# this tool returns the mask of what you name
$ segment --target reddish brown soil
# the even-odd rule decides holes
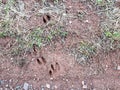
[[[68,48],[81,41],[85,41],[92,42],[92,39],[93,41],[95,34],[99,32],[99,17],[95,14],[93,9],[89,8],[93,6],[87,6],[77,2],[71,2],[74,0],[66,0],[65,4],[67,8],[67,13],[70,14],[74,15],[76,17],[78,12],[81,11],[85,11],[86,15],[84,16],[84,20],[79,20],[78,18],[70,17],[65,21],[66,24],[65,29],[71,33],[68,35],[64,44],[62,44],[59,42],[55,42],[55,47],[51,46],[46,46],[39,50],[38,51],[37,47],[30,52],[32,53],[26,53],[26,62],[22,61],[21,58],[23,57],[17,57],[16,59],[20,60],[20,63],[26,64],[22,67],[20,67],[12,62],[13,58],[10,57],[12,56],[6,55],[2,55],[3,52],[9,48],[10,48],[10,43],[13,41],[12,38],[7,37],[5,38],[0,38],[0,90],[22,90],[23,90],[23,86],[25,82],[33,86],[27,90],[120,90],[120,70],[117,69],[118,66],[120,66],[120,50],[118,50],[112,51],[108,53],[104,53],[100,52],[100,53],[93,57],[93,63],[89,65],[84,67],[78,64],[75,59],[70,53],[68,49]],[[25,27],[30,27],[27,29],[35,28],[33,27],[40,26],[44,26],[45,23],[43,21],[43,16],[39,17],[35,16],[31,14],[31,16],[30,20],[26,21]],[[28,0],[23,0],[28,4],[26,8],[30,10],[32,6],[32,3],[36,1],[32,0],[30,1]],[[20,89],[15,88],[20,87]]]

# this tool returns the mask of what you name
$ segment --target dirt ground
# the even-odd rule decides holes
[[[120,14],[119,1],[113,2],[110,0],[104,0],[99,4],[93,0],[57,0],[48,0],[44,1],[40,0],[1,0],[0,7],[0,69],[0,90],[120,90],[120,33],[114,34],[114,31],[119,33],[120,29]],[[12,6],[11,2],[7,1],[14,1],[14,5]],[[43,30],[41,33],[41,29]],[[9,20],[9,22],[6,21]]]

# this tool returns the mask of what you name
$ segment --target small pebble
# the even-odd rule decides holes
[[[6,87],[6,88],[10,86],[8,84],[4,86]]]
[[[57,89],[58,88],[55,84],[54,88]]]
[[[11,84],[12,80],[12,79],[10,79],[9,81]]]
[[[72,6],[69,6],[69,8],[72,8]]]
[[[17,90],[21,89],[21,86],[17,86],[16,85],[15,90]]]
[[[50,84],[47,83],[46,86],[49,90],[50,87]]]
[[[66,16],[68,14],[64,13],[63,12],[63,16]]]
[[[72,24],[72,21],[69,21],[70,24]]]
[[[82,86],[83,84],[82,88],[85,89],[87,88],[87,84],[86,86],[85,81],[82,81]]]
[[[50,80],[53,80],[53,78],[50,78]]]
[[[84,83],[86,82],[82,81],[82,85],[86,84]]]
[[[86,89],[87,87],[87,85],[83,85],[83,89]]]
[[[120,70],[120,66],[117,66],[117,70]]]
[[[66,79],[66,83],[67,82],[70,80]]]
[[[25,82],[23,88],[24,90],[28,90],[29,84]]]
[[[41,89],[41,90],[45,90],[43,86]]]

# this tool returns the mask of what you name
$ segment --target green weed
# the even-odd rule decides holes
[[[85,66],[89,64],[90,64],[91,60],[91,57],[96,54],[96,48],[93,44],[83,41],[82,41],[76,45],[74,46],[76,47],[72,47],[73,49],[73,51],[72,51],[76,57],[76,60],[80,65]]]
[[[102,0],[96,0],[96,1],[98,5],[102,3],[104,1]]]
[[[78,49],[80,53],[88,57],[94,54],[95,54],[95,47],[92,45],[86,42],[82,42],[84,41],[80,42],[80,44],[79,49]]]
[[[0,32],[0,38],[3,38],[7,36],[7,34],[3,32]]]
[[[42,40],[43,30],[39,28],[35,29],[37,30],[33,30],[29,36],[29,41],[28,41],[30,46],[34,46],[32,45],[35,44],[39,46],[40,48],[42,44]]]
[[[106,31],[105,34],[106,37],[111,38],[114,40],[120,40],[120,32],[114,31],[115,32]]]
[[[58,40],[58,38],[62,39],[66,38],[66,37],[68,33],[68,32],[60,30],[60,29],[55,30],[51,30],[47,32],[47,31],[40,29],[42,28],[38,28],[34,30],[33,30],[29,36],[29,40],[28,41],[31,47],[33,44],[39,45],[37,46],[41,47],[42,45],[46,45],[51,43],[53,39],[56,40]]]
[[[2,21],[0,25],[1,29],[7,30],[8,28],[9,30],[10,25],[10,21],[5,20],[3,21]]]
[[[68,34],[68,32],[66,31],[59,31],[59,33],[61,37],[62,38],[66,38],[66,37]]]
[[[58,3],[60,1],[58,0],[54,0],[54,3]]]

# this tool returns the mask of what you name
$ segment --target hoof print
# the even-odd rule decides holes
[[[60,70],[60,66],[56,61],[56,69],[59,70]]]
[[[42,63],[37,57],[37,63],[41,65]]]
[[[51,18],[50,15],[46,15],[47,19],[50,21]]]
[[[51,64],[49,72],[50,77],[51,76],[55,73],[56,73],[60,70],[60,66],[56,61],[55,65]]]
[[[43,63],[46,64],[46,61],[44,57],[42,56],[41,58]]]
[[[39,65],[44,64],[46,64],[47,63],[44,57],[42,56],[41,58],[37,58],[37,62]]]
[[[46,23],[51,20],[51,19],[50,15],[46,15],[44,16],[43,17],[43,22]]]
[[[52,75],[52,71],[50,69],[49,74],[51,77]]]
[[[54,72],[55,69],[53,65],[51,63],[51,68]]]

